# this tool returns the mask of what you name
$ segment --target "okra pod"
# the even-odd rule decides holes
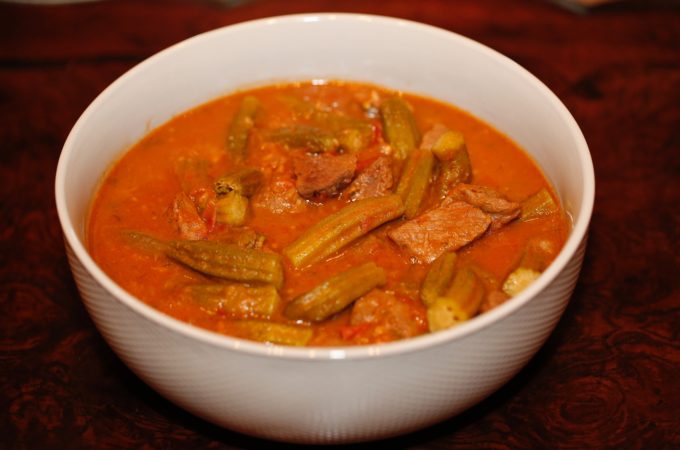
[[[405,210],[400,195],[392,194],[384,197],[375,197],[359,200],[326,217],[311,227],[292,243],[283,249],[283,254],[290,260],[294,267],[298,268],[321,260],[368,233],[373,229],[386,222],[402,215]]]
[[[558,211],[559,209],[551,194],[546,188],[543,188],[522,202],[521,207],[520,220],[528,220],[552,214]]]
[[[460,151],[466,151],[466,143],[463,134],[457,131],[451,130],[447,130],[436,139],[431,149],[435,156],[442,162],[453,160]]]
[[[473,316],[477,311],[479,304],[484,293],[483,283],[473,269],[469,267],[463,267],[456,274],[451,285],[444,295],[447,298],[453,299],[467,313],[469,317]]]
[[[247,228],[235,228],[219,235],[220,242],[224,243],[233,244],[239,247],[251,249],[260,249],[264,244],[266,237],[257,233],[251,229]],[[141,249],[151,252],[166,253],[169,248],[169,244],[153,237],[147,234],[135,231],[127,230],[122,232],[124,237],[127,242]]]
[[[372,125],[365,121],[334,112],[323,111],[316,109],[312,116],[315,123],[319,124],[322,128],[330,131],[338,140],[339,146],[350,153],[357,153],[370,144],[374,135],[374,130]]]
[[[235,191],[231,191],[225,195],[218,198],[215,203],[216,213],[215,217],[217,222],[235,226],[240,226],[244,224],[247,218],[248,206],[249,203],[247,198]]]
[[[316,113],[317,120],[333,133],[338,139],[340,146],[344,150],[350,153],[357,153],[369,146],[373,139],[374,135],[374,130],[372,125],[365,121],[351,117],[345,116],[340,114],[326,113]]]
[[[447,252],[438,257],[432,264],[423,282],[420,292],[420,298],[425,306],[430,306],[435,303],[438,298],[444,295],[453,278],[457,256],[456,252]]]
[[[269,318],[277,309],[280,303],[280,297],[275,287],[271,285],[256,285],[250,286],[237,283],[212,283],[208,284],[198,284],[189,286],[188,291],[191,298],[203,309],[212,314],[220,313],[239,318],[247,318],[254,317]]]
[[[373,289],[386,283],[386,275],[384,270],[372,262],[352,268],[331,277],[315,287],[310,291],[294,299],[284,310],[284,315],[291,319],[315,322],[322,321],[341,311],[355,300]]]
[[[227,140],[227,147],[230,154],[236,161],[242,161],[246,156],[248,141],[251,129],[254,127],[254,118],[259,108],[260,104],[259,100],[252,96],[245,96],[239,108],[231,122],[228,133]]]
[[[427,149],[414,149],[408,156],[397,187],[396,193],[401,196],[404,203],[405,217],[410,219],[417,215],[418,211],[427,191],[434,166],[434,158],[432,152]]]
[[[544,239],[531,239],[527,243],[517,268],[507,276],[503,284],[502,291],[509,296],[515,296],[525,289],[539,277],[541,273],[550,263],[557,249],[551,241]]]
[[[539,277],[541,273],[535,270],[523,267],[519,267],[512,272],[506,279],[502,288],[503,292],[510,296],[515,296],[525,289]]]
[[[290,147],[296,147],[305,148],[314,153],[320,153],[332,151],[338,148],[339,144],[338,140],[333,134],[316,127],[308,125],[293,125],[295,126],[285,127],[274,131],[271,135],[272,139],[278,142],[282,142]]]
[[[419,146],[421,136],[416,124],[415,119],[407,102],[402,98],[395,96],[383,101],[380,106],[380,111],[385,138],[395,151],[395,156],[400,159],[405,159],[411,151]]]
[[[233,281],[250,282],[260,282],[272,284],[278,289],[283,285],[283,271],[281,259],[279,255],[272,253],[242,248],[235,245],[212,241],[171,241],[168,246],[167,255],[171,258],[201,273]]]
[[[255,168],[245,167],[234,171],[222,176],[215,181],[214,186],[215,193],[219,195],[225,195],[232,191],[246,197],[251,197],[261,185],[263,181],[263,175],[261,171]]]
[[[429,328],[431,332],[442,330],[458,324],[471,318],[478,312],[485,293],[484,288],[482,283],[471,268],[462,268],[457,272],[449,289],[430,306],[427,308],[427,313]]]
[[[528,241],[526,245],[518,266],[541,272],[547,268],[554,258],[558,250],[556,245],[552,241],[547,239],[533,238]]]
[[[438,194],[443,198],[451,188],[460,183],[465,183],[471,180],[472,172],[470,160],[463,135],[459,132],[455,131],[448,131],[438,138],[431,150],[440,162],[440,169],[437,182],[438,189]]]
[[[373,129],[369,124],[361,123],[354,126],[343,129],[342,131],[338,133],[338,138],[340,146],[349,153],[357,153],[369,146],[373,138]]]
[[[164,253],[168,248],[167,244],[147,234],[135,231],[127,230],[122,232],[123,236],[127,242],[138,248],[142,249],[149,252]]]
[[[313,330],[307,327],[282,324],[273,322],[254,320],[240,320],[234,324],[240,335],[249,339],[261,342],[295,346],[302,346],[306,345],[313,335]]]

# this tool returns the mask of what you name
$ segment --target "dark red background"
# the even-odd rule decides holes
[[[61,147],[74,121],[102,89],[136,63],[167,46],[201,32],[245,20],[286,13],[320,11],[352,11],[404,17],[449,29],[477,40],[511,57],[541,79],[563,100],[581,126],[593,155],[597,182],[596,203],[584,267],[571,304],[548,343],[519,375],[489,399],[447,422],[401,438],[371,444],[371,448],[574,448],[680,448],[680,302],[678,241],[680,223],[680,8],[676,2],[624,2],[596,9],[587,14],[575,14],[542,0],[259,1],[229,9],[216,1],[189,2],[105,1],[65,6],[0,5],[0,448],[23,449],[132,448],[136,449],[289,447],[236,434],[207,424],[170,404],[137,379],[106,346],[83,309],[66,261],[53,198],[53,179]]]

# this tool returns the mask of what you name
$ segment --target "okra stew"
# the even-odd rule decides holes
[[[535,280],[560,251],[571,226],[542,170],[508,138],[484,122],[450,105],[428,98],[361,83],[317,80],[265,86],[225,96],[179,115],[153,131],[131,148],[106,174],[92,203],[88,224],[88,247],[97,264],[119,285],[149,305],[180,320],[224,334],[273,344],[322,346],[361,345],[393,341],[453,327],[504,302]]]

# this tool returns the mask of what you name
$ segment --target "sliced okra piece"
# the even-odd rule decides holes
[[[427,314],[430,332],[437,331],[451,327],[467,320],[474,316],[479,310],[481,304],[484,297],[485,291],[482,283],[473,270],[469,268],[461,268],[456,274],[451,285],[444,295],[436,300],[427,310]]]
[[[519,267],[510,273],[504,282],[502,288],[503,292],[510,296],[515,296],[525,289],[539,277],[542,273],[535,270],[523,267]]]
[[[240,226],[244,224],[247,217],[249,201],[246,197],[234,191],[232,191],[220,197],[215,201],[216,215],[215,217],[217,222],[235,226]]]
[[[215,193],[219,195],[225,195],[231,192],[235,192],[245,197],[251,197],[261,185],[264,177],[261,171],[255,168],[245,167],[226,174],[220,177],[215,181],[214,186]]]

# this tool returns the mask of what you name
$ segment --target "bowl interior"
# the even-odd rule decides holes
[[[509,313],[545,287],[566,263],[585,234],[590,217],[594,192],[592,164],[585,141],[577,125],[562,103],[538,80],[509,59],[467,38],[429,26],[391,18],[346,14],[318,14],[280,17],[249,22],[212,31],[180,43],[148,59],[121,77],[102,93],[81,116],[65,143],[58,167],[56,183],[57,206],[65,237],[79,259],[99,282],[118,297],[152,319],[173,322],[128,296],[97,268],[85,249],[85,226],[89,203],[102,175],[119,156],[147,132],[187,109],[238,89],[270,82],[327,78],[363,81],[432,97],[451,103],[483,119],[509,136],[533,156],[553,185],[574,222],[572,234],[559,257],[540,279],[526,292],[494,311],[455,329],[427,336],[419,342],[447,339],[473,331]],[[191,330],[189,325],[173,324],[178,330],[208,339],[207,332]],[[409,347],[410,343],[394,343],[395,351]],[[350,352],[361,354],[365,350],[355,349]],[[250,348],[265,347],[255,343]],[[219,337],[225,343],[231,339]]]

